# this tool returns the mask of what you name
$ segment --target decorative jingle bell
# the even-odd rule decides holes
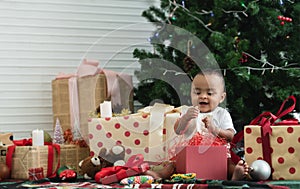
[[[262,160],[255,160],[250,166],[250,176],[251,176],[253,180],[260,181],[266,180],[270,177],[271,173],[271,168],[269,164],[266,161]]]

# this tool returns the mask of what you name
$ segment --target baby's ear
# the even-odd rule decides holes
[[[220,103],[221,103],[225,100],[226,96],[226,92],[223,92],[221,96],[221,98]]]

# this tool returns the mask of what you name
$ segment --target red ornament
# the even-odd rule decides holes
[[[283,25],[286,23],[284,21],[288,22],[292,22],[292,18],[286,17],[280,15],[276,17],[279,18],[277,19],[281,21],[280,24]]]

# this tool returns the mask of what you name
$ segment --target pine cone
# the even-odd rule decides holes
[[[189,72],[194,68],[196,64],[195,63],[190,56],[186,56],[183,61],[183,65],[184,71],[188,73]]]

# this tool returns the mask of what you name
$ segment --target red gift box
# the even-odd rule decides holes
[[[176,160],[176,169],[177,173],[196,173],[196,177],[200,179],[227,180],[227,150],[226,146],[187,146],[182,149],[177,153]]]

